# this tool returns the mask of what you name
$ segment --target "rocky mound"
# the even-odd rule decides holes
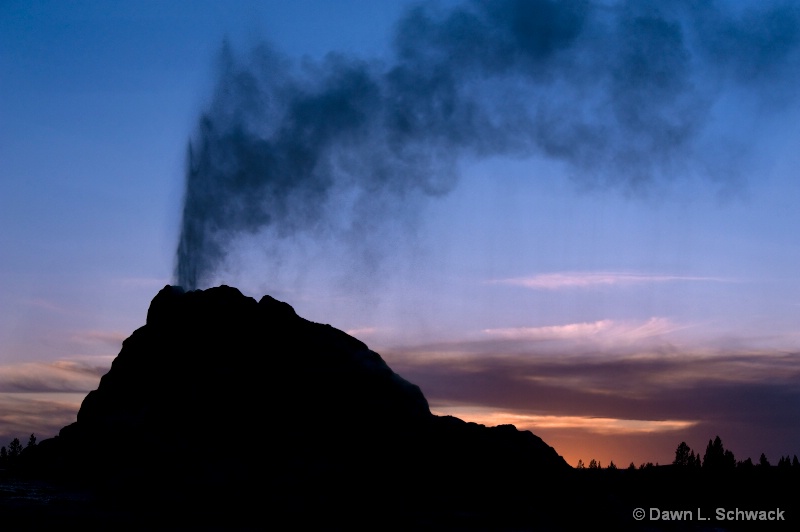
[[[110,370],[83,402],[76,423],[63,428],[58,437],[40,443],[36,462],[42,470],[102,487],[111,497],[150,506],[159,504],[191,510],[193,516],[215,513],[216,517],[271,520],[278,515],[335,522],[378,515],[429,523],[457,515],[494,519],[499,514],[517,514],[540,510],[552,494],[552,484],[570,468],[555,451],[532,433],[507,426],[489,428],[453,418],[433,416],[420,389],[394,373],[380,357],[360,341],[328,325],[315,324],[296,315],[293,308],[266,295],[258,302],[227,286],[188,292],[168,285],[153,299],[145,324],[126,339]]]

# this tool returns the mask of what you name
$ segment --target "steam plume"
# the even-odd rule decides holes
[[[202,286],[223,262],[233,237],[269,230],[275,239],[324,229],[339,220],[347,231],[361,231],[382,205],[401,210],[425,197],[446,194],[457,182],[457,163],[465,158],[496,156],[541,156],[565,162],[578,180],[633,189],[687,170],[699,161],[714,178],[724,169],[725,155],[709,161],[705,151],[709,146],[721,155],[726,147],[709,136],[717,107],[731,91],[760,105],[785,106],[794,96],[799,66],[800,10],[797,4],[754,3],[750,9],[712,2],[497,0],[467,2],[450,10],[421,5],[408,11],[395,27],[393,59],[382,62],[331,54],[319,62],[294,63],[265,44],[240,58],[227,46],[222,47],[216,91],[189,147],[182,225],[177,254],[176,281],[188,289]]]

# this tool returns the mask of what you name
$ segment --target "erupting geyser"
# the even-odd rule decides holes
[[[715,109],[731,91],[754,102],[762,114],[777,99],[791,97],[800,36],[800,8],[795,4],[778,5],[758,4],[750,11],[716,3],[684,3],[497,0],[468,2],[447,10],[422,5],[407,12],[397,25],[390,59],[368,60],[334,54],[296,64],[265,44],[238,58],[227,44],[222,49],[217,86],[188,150],[183,216],[175,274],[177,283],[190,289],[208,285],[237,235],[269,233],[265,238],[283,238],[314,230],[326,234],[367,232],[382,220],[411,211],[426,197],[446,193],[455,185],[459,160],[491,156],[542,156],[566,162],[574,178],[592,184],[637,188],[654,180],[688,174],[690,168],[701,167],[721,182],[736,178],[730,160],[743,161],[740,143],[733,158],[726,139],[735,140],[728,126],[724,135],[713,134]],[[359,238],[350,238],[352,245],[376,245]]]

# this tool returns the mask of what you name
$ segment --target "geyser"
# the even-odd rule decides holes
[[[388,60],[372,60],[331,54],[322,60],[296,63],[264,44],[241,56],[223,45],[216,89],[189,145],[180,241],[177,249],[176,282],[187,288],[206,287],[238,235],[256,235],[268,230],[266,238],[280,239],[302,234],[367,233],[394,215],[411,212],[426,198],[447,193],[456,184],[458,161],[491,156],[544,157],[563,161],[581,183],[638,190],[654,181],[700,172],[724,183],[735,175],[729,166],[734,154],[723,135],[712,134],[717,109],[733,91],[763,112],[778,102],[794,99],[800,32],[800,5],[756,2],[750,10],[721,3],[689,3],[497,0],[467,2],[445,10],[425,5],[410,9],[395,26],[393,56]],[[377,245],[368,239],[350,238],[351,245]],[[741,162],[742,144],[737,142],[735,155]]]

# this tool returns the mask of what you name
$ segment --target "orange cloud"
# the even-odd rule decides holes
[[[545,415],[499,410],[493,410],[485,407],[464,405],[448,405],[444,404],[432,407],[432,411],[438,415],[454,415],[465,420],[490,426],[506,424],[513,424],[519,428],[537,433],[541,429],[570,429],[599,434],[633,434],[663,432],[684,430],[697,424],[697,420],[665,420],[625,419],[604,417]]]

